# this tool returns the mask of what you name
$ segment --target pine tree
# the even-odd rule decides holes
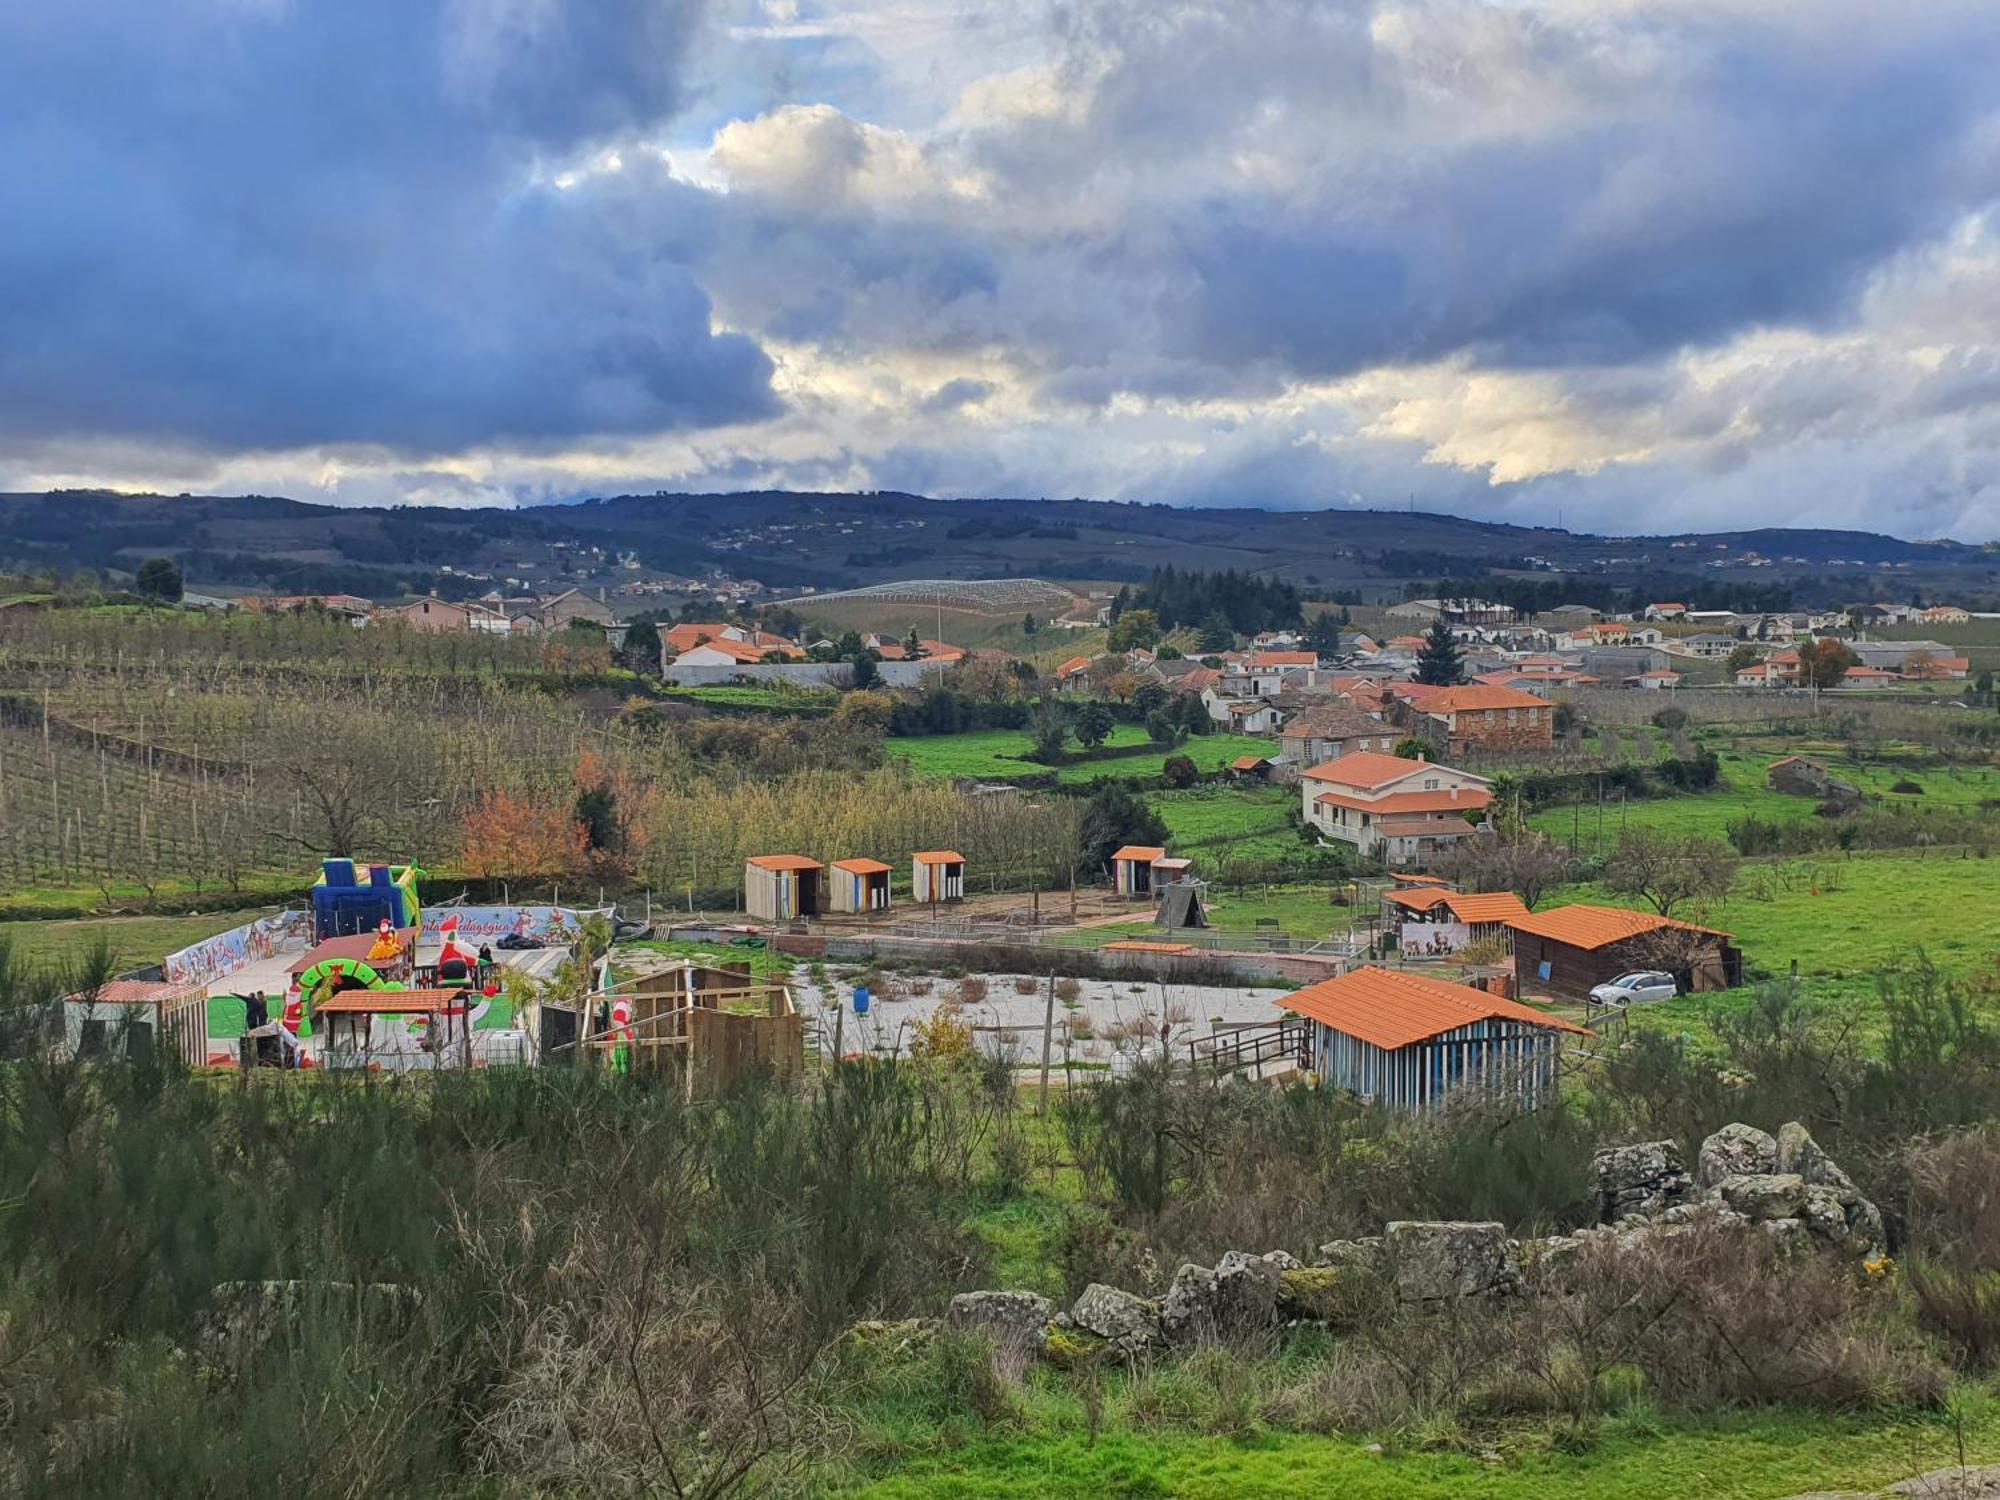
[[[1427,634],[1416,663],[1416,681],[1425,685],[1448,686],[1460,683],[1462,676],[1462,659],[1458,643],[1445,620],[1441,617],[1434,621]]]

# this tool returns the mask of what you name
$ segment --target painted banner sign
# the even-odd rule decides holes
[[[1442,958],[1457,954],[1473,940],[1471,927],[1464,923],[1405,922],[1401,924],[1400,937],[1403,957],[1407,959]]]
[[[543,905],[515,905],[507,906],[426,906],[421,913],[424,937],[438,937],[446,920],[456,916],[460,942],[475,947],[512,935],[550,946],[573,942],[580,933],[583,922],[594,915],[610,916],[612,908],[580,909]]]
[[[245,967],[284,951],[303,951],[311,944],[310,914],[302,910],[285,912],[232,929],[168,955],[161,963],[165,978],[172,983],[210,985]]]

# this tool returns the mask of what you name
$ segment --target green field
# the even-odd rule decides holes
[[[2000,767],[1908,765],[1891,753],[1863,767],[1831,743],[1772,739],[1741,748],[1717,748],[1723,784],[1712,791],[1681,796],[1621,799],[1613,790],[1601,806],[1595,801],[1544,808],[1529,816],[1531,827],[1586,852],[1613,845],[1626,826],[1726,839],[1728,823],[1749,816],[1775,822],[1799,821],[1815,816],[1816,801],[1771,790],[1765,778],[1771,761],[1796,753],[1823,763],[1834,777],[1858,787],[1872,806],[1978,808],[1982,802],[2000,797]],[[1921,795],[1890,791],[1899,781],[1923,787]]]
[[[1423,1451],[1421,1444],[1384,1452],[1358,1439],[1266,1433],[1242,1436],[1182,1436],[1143,1431],[1114,1431],[1093,1443],[1075,1429],[1053,1436],[989,1437],[917,1456],[886,1476],[836,1492],[872,1500],[1027,1500],[1031,1497],[1171,1497],[1176,1500],[1255,1500],[1260,1497],[1328,1496],[1348,1500],[1772,1500],[1808,1492],[1872,1488],[1959,1462],[1958,1434],[1941,1421],[1882,1416],[1845,1418],[1774,1413],[1691,1421],[1611,1421],[1597,1440],[1565,1453],[1546,1431],[1494,1430],[1485,1453]],[[2000,1423],[1974,1424],[1965,1436],[1964,1457],[1974,1464],[2000,1452]]]
[[[758,710],[780,710],[801,713],[821,713],[830,711],[838,701],[838,695],[832,691],[819,692],[750,685],[719,685],[674,687],[662,690],[666,698],[696,702],[716,707]]]
[[[919,774],[1003,781],[1047,774],[1050,768],[1024,758],[1032,748],[1031,738],[1021,730],[984,730],[952,735],[918,736],[889,739],[887,752],[908,762]],[[1214,734],[1192,737],[1173,750],[1078,762],[1057,768],[1057,779],[1064,784],[1086,783],[1099,778],[1138,779],[1156,778],[1169,755],[1186,754],[1203,772],[1214,772],[1244,754],[1270,755],[1275,750],[1272,740],[1253,736]],[[1120,723],[1104,743],[1109,748],[1142,746],[1149,742],[1143,727]]]
[[[16,921],[0,923],[0,937],[8,943],[16,959],[36,965],[76,958],[101,938],[108,942],[121,970],[157,963],[166,954],[272,913],[274,906],[236,911],[220,911],[199,915],[126,917],[45,921]]]

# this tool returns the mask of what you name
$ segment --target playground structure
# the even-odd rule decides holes
[[[547,1061],[580,1054],[586,1062],[623,1072],[667,1075],[687,1098],[712,1098],[749,1073],[763,1071],[784,1082],[798,1078],[804,1070],[804,1023],[788,986],[779,980],[756,980],[748,965],[715,966],[683,962],[589,997],[578,1025],[589,1024],[573,1045],[548,1049]]]
[[[423,873],[416,865],[373,864],[362,866],[348,858],[329,858],[323,861],[321,872],[311,892],[315,941],[375,932],[385,921],[397,930],[422,927],[418,885]]]

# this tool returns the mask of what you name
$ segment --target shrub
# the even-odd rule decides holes
[[[958,980],[955,989],[955,1000],[962,1005],[975,1005],[983,1003],[988,998],[989,986],[985,979],[976,975],[968,975]]]

